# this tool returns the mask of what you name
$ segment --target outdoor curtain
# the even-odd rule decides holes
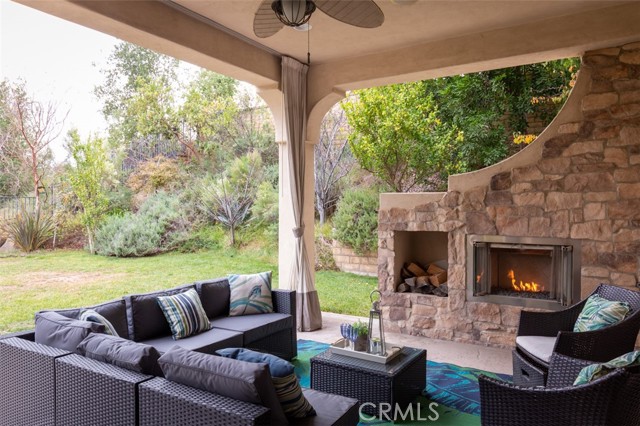
[[[322,320],[318,296],[311,275],[311,267],[304,240],[303,204],[305,167],[306,105],[307,86],[306,88],[308,66],[288,57],[282,57],[282,88],[284,95],[285,124],[288,146],[288,152],[290,187],[295,226],[292,230],[295,238],[295,254],[293,268],[291,288],[297,291],[297,327],[299,331],[312,331],[322,328]]]

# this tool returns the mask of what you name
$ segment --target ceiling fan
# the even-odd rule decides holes
[[[266,38],[275,34],[285,26],[298,27],[306,23],[317,8],[332,18],[347,24],[363,28],[372,28],[379,27],[384,21],[384,14],[373,0],[263,0],[255,14],[253,26],[255,35],[260,38]]]

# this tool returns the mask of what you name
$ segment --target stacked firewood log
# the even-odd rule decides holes
[[[401,270],[401,277],[402,281],[397,288],[397,292],[409,292],[427,294],[431,294],[442,297],[448,296],[447,271],[436,264],[432,263],[427,266],[414,262],[410,262],[404,264]]]

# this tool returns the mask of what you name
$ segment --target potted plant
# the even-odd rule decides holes
[[[368,324],[359,320],[352,325],[354,331],[357,332],[357,337],[354,344],[354,348],[356,351],[360,351],[367,352],[367,346],[368,334],[369,330],[368,328]]]

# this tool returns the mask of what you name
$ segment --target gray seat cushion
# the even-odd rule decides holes
[[[199,281],[195,283],[197,291],[200,297],[203,306],[208,318],[225,317],[229,315],[230,291],[229,283],[226,277],[202,281]]]
[[[263,363],[251,363],[223,357],[189,351],[179,347],[174,347],[159,358],[159,362],[166,379],[175,382],[242,401],[263,405],[271,410],[271,420],[273,424],[286,425],[287,421],[281,407],[271,380],[268,366]]]
[[[175,340],[170,336],[164,336],[146,340],[141,342],[154,347],[161,353],[169,351],[172,347],[177,346],[198,352],[213,354],[216,350],[231,347],[243,347],[243,337],[241,333],[227,330],[214,328],[196,335],[181,339]]]
[[[529,354],[549,364],[556,340],[556,337],[540,336],[518,336],[516,339],[516,345]]]
[[[172,295],[183,292],[189,289],[195,289],[195,285],[191,284],[166,290],[142,294],[129,295],[124,297],[126,303],[129,334],[130,339],[136,341],[143,341],[158,337],[171,335],[171,330],[169,325],[162,310],[157,303],[157,297]]]
[[[157,350],[152,346],[110,335],[92,333],[83,340],[77,347],[77,352],[82,355],[88,358],[118,366],[119,367],[144,374],[158,376],[163,375],[157,362],[160,355]]]
[[[273,334],[293,327],[293,321],[291,316],[287,314],[273,313],[262,314],[239,316],[218,318],[211,320],[211,327],[235,331],[243,333],[244,337],[244,347],[248,344],[269,336]]]
[[[311,389],[303,389],[303,393],[305,397],[314,408],[316,412],[316,416],[308,417],[301,419],[289,419],[291,423],[295,425],[316,426],[331,426],[335,424],[356,424],[358,421],[358,409],[359,405],[358,400],[338,395],[325,393]],[[348,421],[352,418],[352,422]]]

